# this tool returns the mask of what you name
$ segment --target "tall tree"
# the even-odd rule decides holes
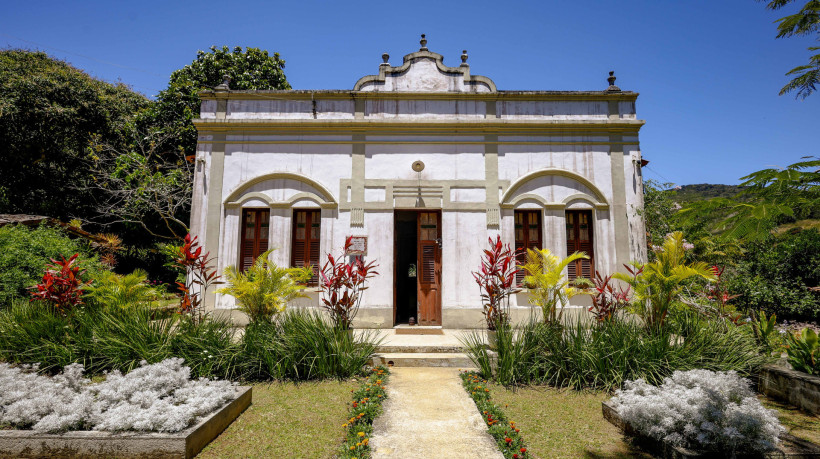
[[[66,219],[75,218],[88,219],[94,215],[95,192],[88,185],[93,184],[93,176],[83,164],[91,137],[103,138],[109,144],[119,146],[126,141],[118,127],[124,119],[148,105],[149,100],[122,84],[113,85],[93,78],[65,62],[49,57],[46,53],[12,49],[0,51],[0,213],[31,213]]]
[[[210,52],[199,51],[195,60],[189,65],[172,73],[168,87],[159,94],[156,101],[137,115],[133,122],[124,124],[122,130],[129,133],[129,142],[124,148],[103,141],[95,143],[95,154],[91,163],[91,168],[106,179],[99,184],[108,197],[97,206],[100,214],[115,216],[118,221],[138,225],[154,238],[179,239],[188,232],[193,173],[189,161],[196,151],[197,132],[192,120],[199,117],[201,101],[198,93],[222,83],[224,74],[230,77],[230,90],[267,89],[291,89],[283,72],[285,62],[275,53],[271,56],[268,52],[257,48],[210,47]]]
[[[705,223],[714,232],[718,233],[726,240],[734,240],[759,241],[767,239],[775,226],[787,219],[801,219],[816,216],[820,211],[820,159],[806,156],[803,161],[781,168],[771,168],[758,171],[741,178],[743,190],[735,198],[715,198],[705,201],[689,203],[680,213],[689,219]]]
[[[820,41],[820,6],[820,0],[810,0],[797,12],[779,19],[777,28],[778,32],[777,38],[784,38],[798,36],[811,36],[817,34],[816,40]],[[814,92],[820,81],[820,53],[810,56],[808,64],[796,67],[785,74],[789,76],[794,76],[792,80],[781,89],[780,95],[796,91],[796,97],[805,98]],[[771,10],[779,10],[796,0],[769,0],[766,7]],[[820,45],[807,48],[811,52],[820,51]]]

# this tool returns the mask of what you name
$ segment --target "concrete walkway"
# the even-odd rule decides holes
[[[393,367],[387,389],[389,399],[385,402],[383,414],[374,421],[374,432],[370,442],[373,458],[430,458],[434,457],[453,458],[503,458],[486,429],[485,424],[474,403],[463,388],[456,368],[406,367],[402,368]]]

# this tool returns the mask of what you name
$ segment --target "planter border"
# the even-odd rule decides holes
[[[786,402],[810,414],[820,414],[820,376],[811,375],[785,367],[773,365],[767,365],[761,368],[758,383],[758,391],[766,395]]]
[[[152,458],[192,458],[231,424],[252,403],[252,386],[239,386],[236,398],[196,424],[178,433],[77,431],[54,434],[43,433],[30,430],[0,430],[0,457],[41,457],[62,458],[85,457],[129,457]]]
[[[722,456],[694,451],[672,445],[666,442],[655,440],[638,434],[633,427],[623,420],[611,404],[606,399],[602,404],[602,413],[604,418],[619,429],[624,435],[631,436],[636,440],[636,444],[660,457],[667,459],[715,458]],[[820,458],[820,448],[811,443],[788,434],[780,434],[781,445],[777,450],[766,454],[764,458]],[[802,448],[804,452],[790,453],[783,449],[783,443],[787,443],[794,447]]]

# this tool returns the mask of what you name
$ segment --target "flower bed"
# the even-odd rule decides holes
[[[389,377],[389,371],[384,365],[372,369],[371,373],[365,381],[357,390],[353,391],[353,400],[349,414],[349,418],[342,426],[346,431],[346,438],[338,456],[344,458],[370,458],[370,448],[369,443],[373,428],[372,425],[374,420],[382,411],[382,404],[387,397],[385,385]]]
[[[138,457],[149,455],[153,457],[192,457],[214,438],[251,403],[251,388],[240,388],[227,381],[189,380],[190,369],[181,365],[183,359],[169,359],[154,365],[144,365],[125,375],[115,372],[108,374],[105,381],[94,383],[82,377],[82,365],[71,364],[60,374],[52,378],[31,372],[35,367],[14,367],[0,362],[0,423],[13,429],[0,431],[0,456],[19,457],[46,455],[51,457],[98,456]]]
[[[784,431],[777,418],[776,413],[763,407],[751,389],[749,382],[733,372],[714,372],[706,370],[691,370],[686,372],[677,371],[660,386],[652,386],[642,380],[628,381],[609,403],[604,402],[604,416],[626,433],[649,439],[662,445],[667,455],[670,448],[680,454],[686,450],[736,455],[761,455],[778,449],[779,437]]]
[[[508,421],[502,410],[491,401],[491,397],[486,380],[482,380],[476,372],[465,372],[460,375],[463,381],[463,385],[475,403],[488,427],[488,431],[492,435],[505,459],[522,459],[529,458],[525,442],[514,422]]]

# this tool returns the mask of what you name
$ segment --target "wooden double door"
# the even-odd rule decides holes
[[[441,211],[396,210],[394,232],[395,237],[394,284],[394,324],[408,323],[411,317],[420,325],[441,325]]]

